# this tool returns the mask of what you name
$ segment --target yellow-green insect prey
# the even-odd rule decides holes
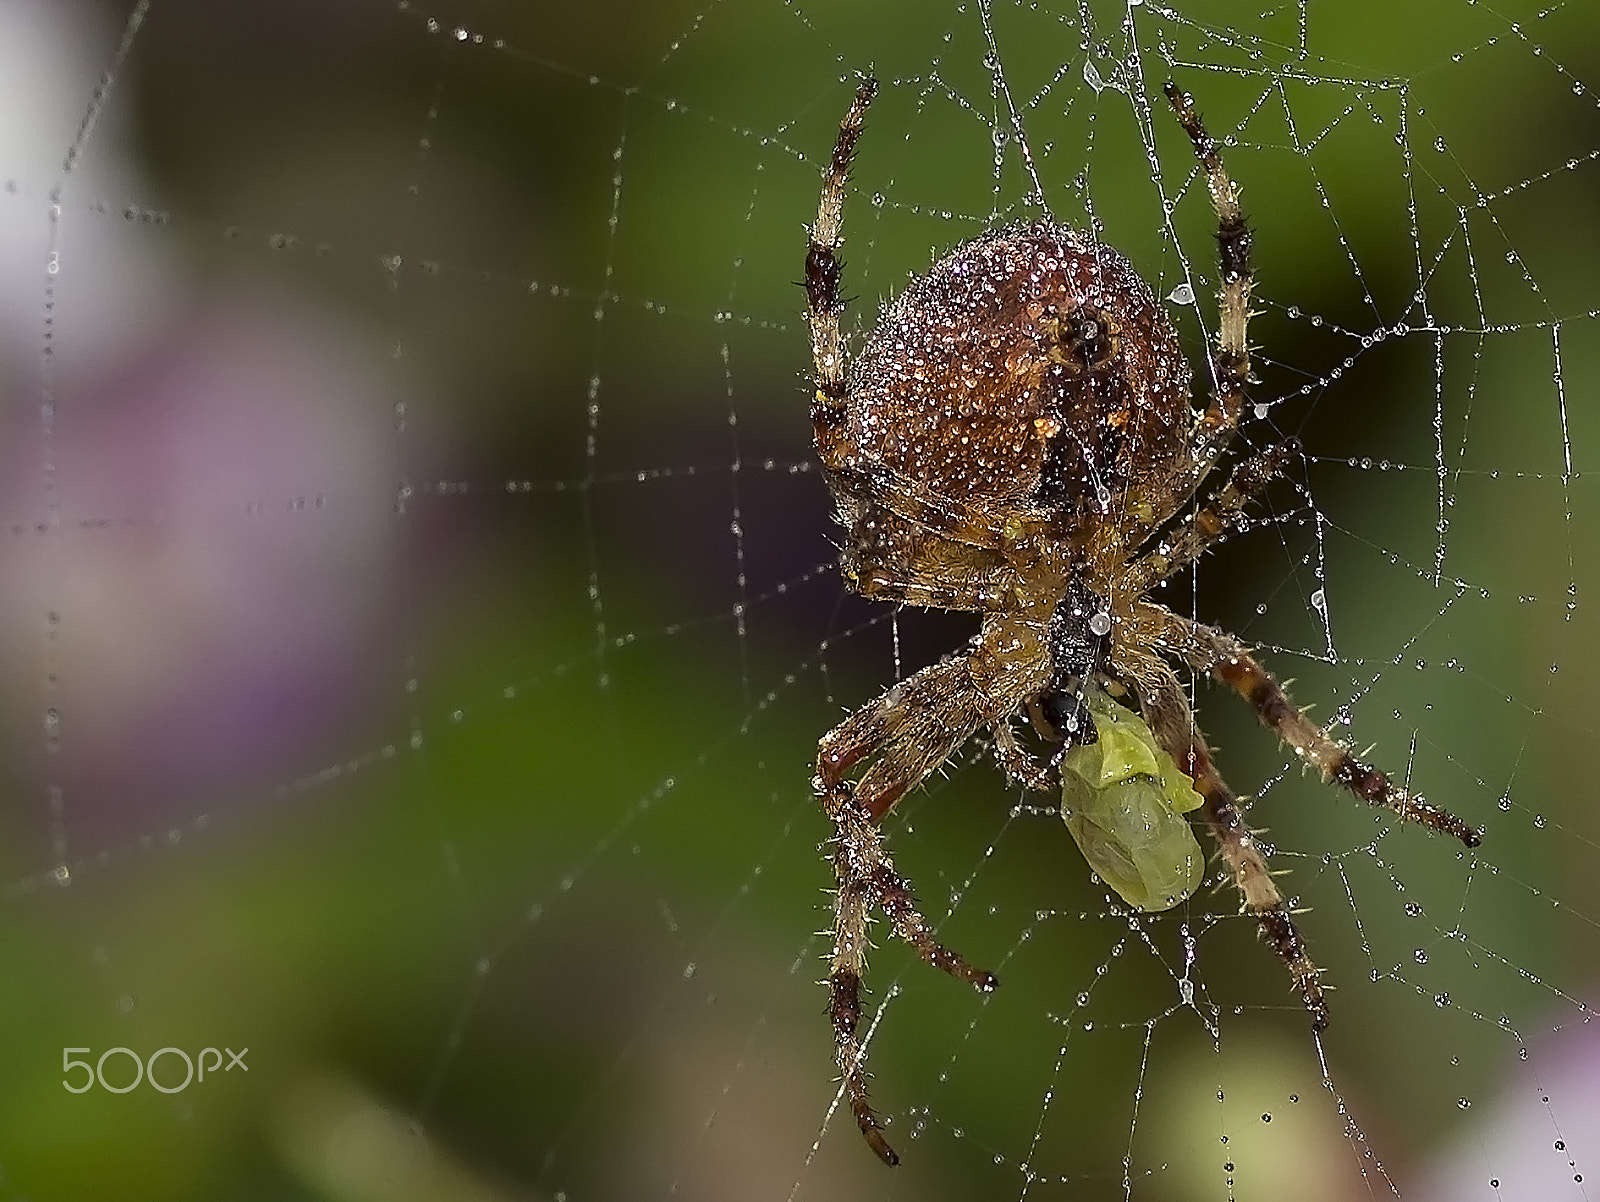
[[[1084,697],[1098,736],[1095,743],[1071,747],[1061,763],[1062,817],[1092,870],[1128,903],[1144,911],[1168,910],[1189,896],[1204,877],[1204,857],[1184,814],[1202,805],[1202,799],[1139,716],[1119,704],[1097,686],[1090,686]]]

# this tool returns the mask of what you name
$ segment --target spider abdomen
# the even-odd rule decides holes
[[[1150,480],[1169,481],[1185,468],[1190,427],[1189,372],[1176,332],[1148,288],[1123,256],[1055,222],[1043,221],[988,233],[955,249],[886,305],[849,372],[844,435],[855,463],[881,463],[944,496],[978,504],[1060,513],[1070,530],[1108,512],[1109,502]]]

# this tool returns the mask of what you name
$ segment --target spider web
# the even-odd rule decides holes
[[[1,255],[5,256],[0,871],[0,1198],[185,1197],[1587,1199],[1600,1150],[1594,776],[1600,347],[1600,23],[1584,3],[1286,4],[706,3],[648,5],[50,3],[5,0]],[[1299,436],[1307,458],[1223,547],[1166,589],[1167,604],[1240,634],[1338,736],[1486,832],[1473,854],[1359,806],[1308,778],[1231,696],[1194,683],[1221,771],[1251,805],[1330,987],[1333,1024],[1320,1040],[1227,885],[1161,915],[1132,916],[1092,878],[1047,797],[1008,785],[980,740],[889,820],[890,845],[944,939],[1005,983],[979,997],[884,938],[867,976],[873,1089],[905,1164],[882,1169],[839,1104],[821,988],[828,873],[808,777],[817,736],[889,683],[961,645],[973,623],[842,597],[805,416],[804,225],[858,69],[881,78],[844,226],[849,326],[956,242],[1045,208],[1124,251],[1167,304],[1196,366],[1216,322],[1215,219],[1159,85],[1169,77],[1196,94],[1256,228],[1258,376],[1244,446]],[[176,1053],[128,1092],[63,1090],[63,1055],[90,1059],[118,1089],[157,1051],[249,1051],[179,1090]]]

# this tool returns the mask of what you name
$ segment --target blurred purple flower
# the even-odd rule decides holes
[[[341,748],[350,753],[354,725],[373,725],[372,709],[401,696],[393,646],[398,482],[391,378],[369,349],[379,341],[324,318],[312,325],[287,305],[234,303],[181,322],[117,380],[57,397],[52,411],[12,392],[0,435],[0,510],[7,527],[0,553],[0,636],[8,741],[45,785],[60,784],[67,820],[126,810],[176,812],[196,809],[195,791],[217,794],[314,769]]]

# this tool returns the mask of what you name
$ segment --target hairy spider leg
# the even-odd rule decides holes
[[[851,164],[867,111],[876,93],[877,81],[870,77],[862,78],[852,104],[843,120],[821,190],[817,220],[811,230],[805,268],[808,315],[817,379],[811,411],[817,446],[825,464],[841,462],[842,429],[845,418],[845,364],[843,340],[839,319],[846,305],[839,291],[843,264],[837,253],[842,243],[843,212]]]
[[[862,1133],[876,1154],[890,1166],[900,1161],[884,1134],[882,1124],[870,1103],[865,1070],[865,1050],[858,1037],[865,952],[869,944],[867,920],[871,906],[877,906],[890,919],[896,934],[916,948],[925,961],[987,993],[999,985],[994,975],[971,966],[961,956],[938,943],[912,897],[909,883],[894,871],[877,824],[853,797],[849,782],[840,781],[827,789],[819,782],[817,791],[836,826],[833,862],[838,883],[835,905],[834,950],[831,957],[829,1012],[835,1035],[837,1062],[853,1114]]]
[[[1191,780],[1203,800],[1200,812],[1241,895],[1243,908],[1257,919],[1261,936],[1284,962],[1312,1020],[1313,1030],[1324,1030],[1328,1023],[1328,1010],[1320,976],[1267,865],[1267,857],[1244,820],[1237,799],[1216,768],[1175,672],[1161,659],[1141,653],[1114,659],[1113,668],[1136,686],[1143,715],[1159,743]]]
[[[1194,147],[1207,180],[1209,194],[1218,219],[1218,242],[1221,279],[1218,341],[1212,360],[1213,393],[1208,407],[1198,420],[1196,431],[1200,463],[1207,469],[1228,443],[1238,424],[1251,371],[1247,340],[1250,296],[1255,282],[1250,257],[1252,234],[1239,205],[1239,190],[1227,173],[1217,144],[1205,128],[1191,97],[1170,81],[1163,86],[1167,98]]]
[[[1025,700],[1047,687],[1051,665],[1044,637],[1028,638],[1026,623],[991,621],[974,650],[923,669],[889,688],[825,736],[819,746],[813,792],[836,828],[832,861],[837,883],[829,988],[837,1061],[857,1124],[873,1149],[888,1165],[899,1163],[869,1102],[864,1067],[865,1052],[858,1040],[861,985],[868,940],[867,919],[874,905],[885,914],[897,935],[913,946],[927,963],[987,993],[998,985],[997,979],[937,942],[914,901],[909,883],[895,872],[877,825],[899,799],[951,756],[984,725],[998,731]],[[853,783],[845,775],[862,762],[868,767]]]
[[[1171,577],[1197,561],[1234,526],[1246,506],[1263,492],[1272,481],[1283,474],[1289,462],[1301,454],[1300,441],[1291,437],[1237,463],[1226,485],[1182,527],[1161,545],[1142,556],[1122,573],[1118,585],[1126,596],[1142,597],[1156,584]]]
[[[997,987],[998,979],[938,943],[912,897],[909,883],[895,872],[877,825],[898,799],[946,760],[984,724],[994,722],[998,707],[1016,708],[1015,698],[989,699],[972,674],[972,653],[929,666],[893,686],[822,738],[812,789],[836,829],[832,860],[836,878],[834,941],[828,982],[837,1061],[857,1124],[873,1150],[890,1166],[899,1162],[869,1101],[864,1065],[865,1051],[858,1039],[865,954],[869,944],[867,921],[874,905],[884,913],[898,936],[911,944],[928,963],[987,993]],[[872,760],[857,782],[844,779],[853,766]],[[1016,679],[1012,689],[1037,688],[1032,680]]]
[[[1168,81],[1163,92],[1194,147],[1218,221],[1217,236],[1221,279],[1217,344],[1208,364],[1212,383],[1210,402],[1194,416],[1191,444],[1192,461],[1187,471],[1176,473],[1170,488],[1146,498],[1150,516],[1128,521],[1138,527],[1139,538],[1159,528],[1188,503],[1207,478],[1238,429],[1251,372],[1248,343],[1249,305],[1254,283],[1251,255],[1252,232],[1239,205],[1239,190],[1227,172],[1217,142],[1207,132],[1190,96]],[[1180,570],[1184,562],[1174,559],[1173,571]],[[1203,543],[1194,554],[1203,553]]]
[[[872,507],[881,508],[917,525],[925,531],[977,549],[1004,550],[1053,530],[1052,516],[1047,510],[1022,507],[1002,518],[983,504],[954,498],[881,461],[845,457],[838,441],[825,447],[820,427],[815,441],[827,482]]]
[[[1191,778],[1205,802],[1201,811],[1242,896],[1244,908],[1256,916],[1263,936],[1286,965],[1317,1030],[1327,1028],[1328,1011],[1319,974],[1268,869],[1265,855],[1241,816],[1237,800],[1216,769],[1175,673],[1157,657],[1119,647],[1113,654],[1112,669],[1138,689],[1143,714],[1160,743]],[[1385,806],[1404,819],[1457,838],[1468,848],[1479,846],[1482,834],[1449,811],[1412,796],[1381,771],[1361,762],[1296,707],[1280,683],[1231,635],[1188,619],[1152,602],[1139,602],[1131,620],[1142,632],[1132,645],[1156,645],[1231,687],[1251,704],[1261,721],[1320,771],[1324,779],[1375,805]]]
[[[1034,791],[1053,792],[1061,788],[1060,772],[1051,766],[1044,765],[1019,742],[1008,721],[1000,721],[992,727],[995,757],[1007,777]],[[1061,741],[1061,733],[1051,729],[1035,703],[1032,712],[1041,714],[1035,723],[1035,728],[1049,731],[1048,737]],[[1058,751],[1058,756],[1066,750],[1064,743]]]
[[[1251,705],[1261,722],[1273,731],[1281,741],[1318,769],[1325,782],[1339,786],[1367,803],[1389,809],[1402,819],[1458,839],[1468,849],[1481,845],[1482,833],[1448,810],[1410,794],[1383,771],[1361,761],[1320,726],[1308,719],[1290,698],[1282,685],[1256,660],[1239,640],[1223,631],[1189,619],[1157,605],[1145,603],[1139,607],[1141,619],[1150,611],[1161,625],[1163,641],[1190,666],[1226,684]]]

